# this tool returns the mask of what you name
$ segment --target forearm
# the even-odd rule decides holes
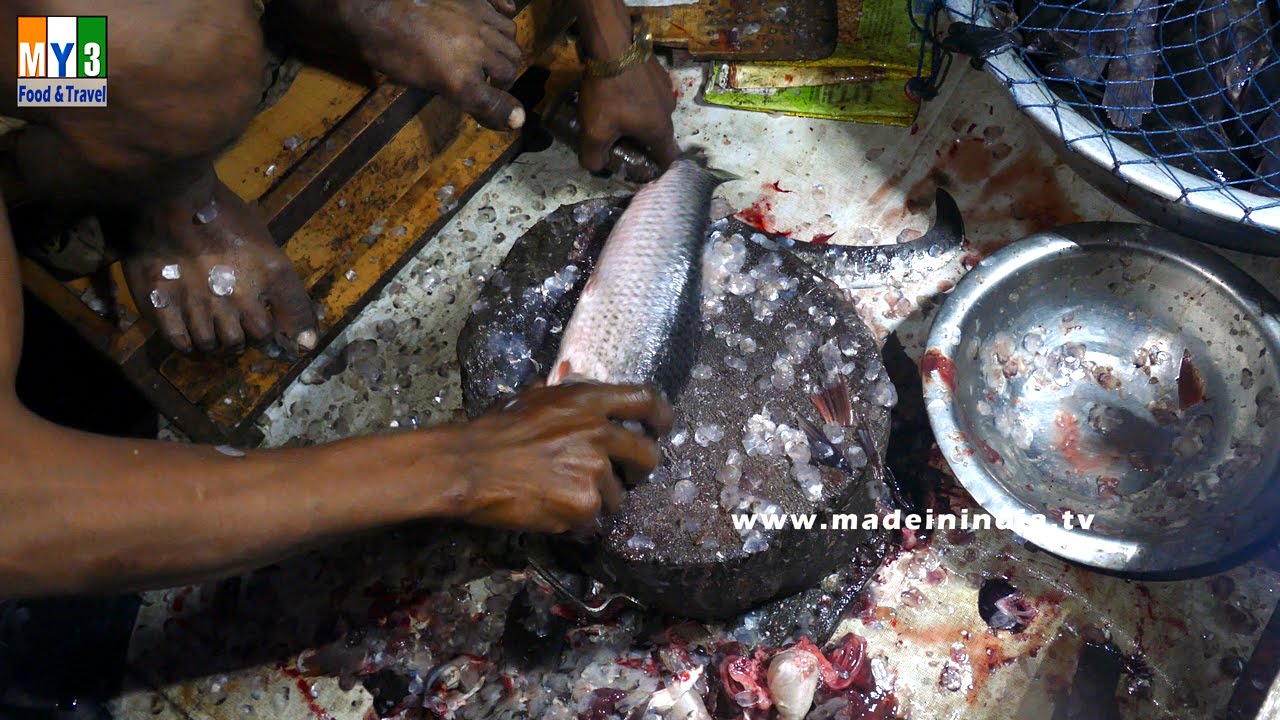
[[[632,27],[629,13],[622,0],[573,0],[579,23],[582,49],[590,58],[605,60],[617,58],[623,54],[632,43]]]
[[[424,517],[457,515],[466,497],[466,476],[451,469],[461,466],[439,447],[439,431],[353,440],[315,448],[248,452],[242,457],[229,456],[212,447],[98,437],[52,425],[18,408],[0,417],[0,436],[5,438],[0,479],[0,597],[162,587],[246,570],[278,559],[302,547],[347,534]]]

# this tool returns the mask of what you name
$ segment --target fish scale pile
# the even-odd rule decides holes
[[[1275,41],[1280,19],[1272,3],[1249,0],[1079,0],[1016,0],[1011,9],[1003,3],[991,3],[999,26],[1011,32],[1027,58],[1068,105],[1076,106],[1130,146],[1193,174],[1269,197],[1280,197],[1280,62]]]

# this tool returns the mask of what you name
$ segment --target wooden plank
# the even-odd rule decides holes
[[[348,179],[426,104],[430,97],[428,93],[385,83],[366,96],[353,111],[284,178],[260,199],[260,205],[267,219],[270,232],[281,244],[293,235],[304,222],[332,197],[332,193]]]
[[[814,60],[826,58],[835,51],[837,39],[837,0],[791,0],[783,5],[765,0],[735,0],[731,2],[705,2],[676,6],[659,6],[639,8],[639,14],[646,20],[653,35],[655,44],[685,49],[693,57],[700,60]]]
[[[370,94],[370,88],[321,69],[308,66],[300,70],[289,89],[277,103],[255,117],[237,143],[222,154],[216,164],[216,171],[225,184],[247,201],[255,201],[264,196],[270,188],[290,174],[290,170],[312,150],[312,141],[320,142]],[[296,138],[300,143],[292,148],[285,146],[289,138]]]

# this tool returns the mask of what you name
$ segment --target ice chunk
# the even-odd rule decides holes
[[[236,285],[236,273],[234,269],[226,265],[220,264],[214,266],[209,270],[208,279],[208,284],[212,292],[218,296],[227,296],[232,294]]]
[[[697,495],[697,488],[695,484],[689,480],[683,479],[675,483],[672,490],[672,498],[675,503],[679,505],[684,505],[693,502]]]

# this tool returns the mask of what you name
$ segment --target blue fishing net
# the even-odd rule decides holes
[[[1247,220],[1252,213],[1280,205],[1280,7],[1275,0],[1077,0],[949,0],[953,22],[945,44],[989,66],[1012,93],[1021,108],[1039,116],[1073,150],[1088,146],[1095,161],[1132,180],[1138,165],[1153,182],[1168,182],[1182,201],[1207,192],[1237,205],[1238,212],[1228,213]]]

